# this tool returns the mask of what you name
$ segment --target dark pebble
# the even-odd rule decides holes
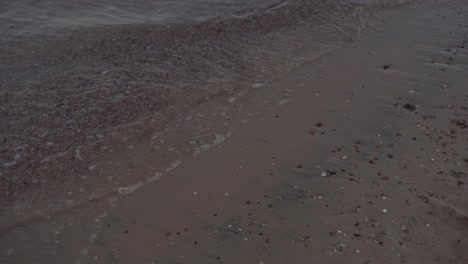
[[[407,103],[403,105],[403,108],[407,109],[409,111],[415,111],[416,109],[417,108],[413,105],[409,103]]]

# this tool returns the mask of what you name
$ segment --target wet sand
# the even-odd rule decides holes
[[[468,8],[465,2],[453,0],[418,4],[413,8],[395,8],[382,16],[382,29],[367,32],[361,39],[312,63],[305,64],[285,76],[254,91],[249,98],[252,117],[233,133],[214,139],[210,149],[173,166],[165,174],[156,174],[148,181],[121,192],[129,194],[102,198],[81,207],[34,220],[2,230],[0,241],[0,260],[4,263],[86,263],[390,263],[468,263],[468,194],[467,189],[468,147],[468,47]],[[274,97],[278,105],[260,113],[254,110],[261,100]],[[137,156],[141,164],[151,167],[151,161]],[[144,150],[146,142],[140,142],[132,151]]]
[[[370,16],[379,10],[386,8],[387,0],[369,1],[353,4],[346,0],[330,2],[319,0],[280,0],[273,1],[235,0],[236,4],[222,0],[202,0],[197,4],[191,0],[169,1],[113,1],[62,3],[58,0],[28,4],[28,0],[12,1],[0,13],[0,62],[0,136],[0,214],[56,209],[75,206],[108,194],[123,185],[131,184],[147,178],[130,160],[139,155],[155,165],[152,174],[176,160],[182,160],[211,143],[215,134],[224,135],[233,130],[236,120],[242,115],[232,116],[230,112],[241,112],[243,108],[237,99],[283,75],[304,62],[310,61],[340,47],[342,43],[358,37]],[[158,15],[165,17],[166,10],[172,19],[156,22]],[[132,152],[134,145],[146,144],[147,148]],[[29,22],[18,24],[18,17],[28,17]],[[127,15],[137,20],[132,22],[121,12],[134,10]],[[204,3],[219,3],[215,6],[200,8]],[[85,24],[80,23],[85,13],[90,16]],[[216,17],[205,17],[207,11]],[[105,164],[95,164],[100,160],[106,160]]]

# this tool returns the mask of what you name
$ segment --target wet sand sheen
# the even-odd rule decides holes
[[[259,89],[250,98],[250,111],[255,113],[256,105],[267,97],[275,96],[279,106],[256,115],[222,144],[186,161],[159,179],[127,195],[104,201],[96,201],[92,206],[55,216],[46,221],[24,226],[2,235],[0,246],[6,254],[0,258],[5,263],[28,263],[32,258],[47,263],[221,263],[464,263],[468,261],[467,248],[468,195],[466,191],[468,99],[465,84],[467,80],[467,7],[464,2],[446,1],[439,5],[429,4],[412,9],[395,9],[384,17],[387,27],[381,31],[369,33],[362,39],[316,62],[307,64]],[[141,165],[151,162],[140,158]],[[145,148],[143,142],[134,151]]]
[[[131,23],[103,5],[94,6],[92,14],[106,21],[79,26],[73,23],[63,31],[54,31],[54,25],[43,26],[54,33],[31,29],[23,35],[0,28],[0,117],[0,153],[0,209],[4,214],[19,213],[26,214],[38,210],[47,211],[78,206],[88,201],[107,195],[122,186],[145,180],[140,169],[133,165],[133,145],[145,142],[147,147],[145,158],[154,164],[151,174],[211,145],[216,135],[225,136],[236,127],[236,119],[245,120],[249,115],[238,99],[272,81],[305,62],[311,61],[340,47],[343,43],[359,37],[361,31],[375,12],[388,6],[382,3],[401,3],[387,0],[355,3],[344,0],[331,2],[320,0],[285,0],[266,4],[261,1],[253,2],[253,6],[242,4],[245,0],[236,0],[239,5],[230,6],[222,0],[206,0],[227,8],[220,17],[211,17],[197,21],[205,12],[190,1],[186,2],[194,12],[187,21],[167,22],[142,21]],[[43,18],[43,3],[39,2],[23,10],[24,2],[16,2],[3,11],[2,16],[14,16],[16,10],[26,11],[33,20]],[[103,8],[108,15],[115,15],[112,21],[94,14]],[[107,156],[122,156],[105,164],[95,164]],[[75,8],[87,10],[86,0],[72,3]],[[19,25],[11,21],[2,25],[15,31]],[[58,4],[49,18],[54,18],[64,7]],[[131,8],[148,10],[132,2]],[[168,4],[169,9],[184,10]],[[115,19],[123,24],[114,25]],[[218,8],[210,9],[215,14]]]

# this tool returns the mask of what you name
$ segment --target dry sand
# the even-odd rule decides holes
[[[367,33],[359,40],[332,54],[298,68],[286,76],[255,91],[254,98],[276,95],[280,105],[266,112],[257,114],[224,142],[197,156],[184,161],[181,165],[128,194],[99,200],[79,208],[22,224],[2,232],[0,242],[0,259],[2,263],[320,263],[468,263],[468,108],[468,47],[468,6],[462,1],[440,1],[418,5],[414,8],[399,8],[391,10],[384,17],[384,29]]]

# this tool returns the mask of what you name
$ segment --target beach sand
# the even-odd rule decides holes
[[[121,194],[106,196],[79,207],[18,224],[5,224],[0,240],[0,262],[8,263],[326,263],[468,263],[468,89],[468,7],[465,2],[453,0],[425,2],[389,10],[384,13],[378,29],[370,29],[359,39],[332,53],[304,65],[252,92],[244,110],[253,114],[248,122],[237,127],[233,133],[215,137],[208,150],[181,162],[175,161],[171,167],[134,186],[120,189]],[[133,155],[133,165],[141,168],[140,173],[150,173],[151,160],[143,156]],[[276,106],[261,112],[256,111],[256,106],[267,97],[276,102]],[[103,157],[100,164],[120,158],[116,154]],[[133,154],[145,148],[145,141],[134,145]]]

